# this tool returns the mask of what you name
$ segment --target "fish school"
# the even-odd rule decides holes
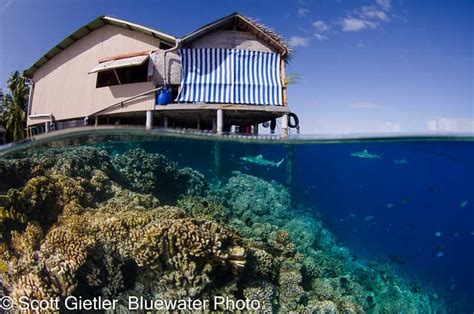
[[[259,126],[270,127],[271,133],[275,133],[277,119],[281,119],[280,133],[284,136],[288,134],[290,126],[299,129],[297,116],[289,110],[287,95],[286,66],[292,51],[278,34],[254,20],[235,12],[206,25],[181,38],[176,37],[151,28],[108,16],[101,16],[74,32],[49,51],[24,73],[30,80],[30,94],[27,116],[27,129],[29,137],[52,131],[81,126],[120,125],[145,126],[148,130],[156,127],[207,130],[221,134],[230,132],[249,134],[258,134]]]

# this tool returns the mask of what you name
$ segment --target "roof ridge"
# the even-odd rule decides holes
[[[100,15],[93,20],[77,29],[77,30],[62,40],[62,41],[47,52],[28,69],[24,72],[24,76],[31,77],[36,70],[60,52],[87,35],[93,31],[107,25],[111,25],[128,29],[134,31],[142,32],[161,39],[171,44],[175,44],[176,37],[152,28],[110,16],[104,15]]]

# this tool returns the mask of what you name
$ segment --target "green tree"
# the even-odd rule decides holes
[[[26,80],[18,71],[14,71],[11,75],[8,81],[8,88],[10,92],[3,95],[1,102],[1,110],[3,123],[6,129],[8,138],[14,141],[18,141],[25,138],[26,116],[26,112],[28,104],[29,88]]]

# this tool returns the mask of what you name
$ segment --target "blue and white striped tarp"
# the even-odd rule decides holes
[[[282,105],[282,85],[280,75],[280,57],[278,53],[234,49],[202,48],[189,49],[180,49],[182,64],[182,71],[181,88],[177,100],[179,102],[231,103],[240,104],[267,105]]]

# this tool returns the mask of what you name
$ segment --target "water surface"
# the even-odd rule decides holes
[[[216,221],[244,239],[254,241],[259,250],[266,250],[281,260],[271,275],[258,273],[254,283],[237,277],[229,280],[237,283],[236,297],[251,295],[250,291],[280,291],[265,297],[273,311],[337,308],[378,313],[395,311],[468,313],[474,311],[474,268],[474,142],[472,137],[433,137],[312,139],[249,139],[122,130],[105,130],[91,134],[77,133],[31,142],[5,150],[2,154],[0,194],[7,194],[10,189],[25,190],[29,182],[37,176],[56,178],[58,174],[73,173],[72,177],[93,180],[93,176],[74,169],[87,167],[92,171],[103,170],[110,181],[138,194],[151,194],[163,205],[176,205],[185,209],[185,216]],[[10,165],[16,160],[23,160],[27,168],[38,162],[55,170],[43,169],[35,173],[30,168],[24,181],[10,172],[20,170]],[[211,295],[228,284],[210,282],[192,297]],[[296,276],[292,292],[282,292],[282,276]],[[102,157],[80,158],[84,152],[74,153],[79,147],[104,152]],[[246,268],[240,271],[251,274],[249,257],[257,250],[249,244],[238,244],[246,249]],[[89,208],[102,208],[106,202],[91,192],[93,200],[88,203]],[[62,220],[52,216],[50,223],[41,226],[45,235]],[[286,232],[294,249],[277,249]],[[137,288],[134,280],[112,296],[123,295]],[[4,223],[3,230],[25,231],[25,221],[17,227]],[[65,168],[52,161],[56,157],[72,161]],[[4,283],[4,294],[11,294],[16,284]],[[36,221],[42,218],[28,213],[28,219]],[[104,165],[87,164],[101,159]],[[138,271],[142,271],[140,263],[132,263]],[[11,246],[10,239],[4,234],[4,242]],[[80,285],[76,293],[88,290]],[[14,281],[13,275],[4,281]],[[94,295],[102,293],[94,290]]]

